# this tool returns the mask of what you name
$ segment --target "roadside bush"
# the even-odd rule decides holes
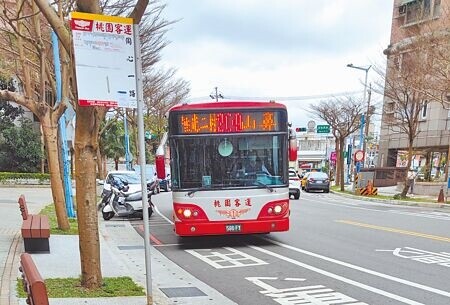
[[[24,173],[4,172],[0,172],[0,181],[12,180],[17,179],[36,179],[40,181],[50,180],[50,175],[45,173]]]
[[[42,156],[40,136],[39,133],[33,130],[31,121],[22,117],[20,120],[20,126],[12,126],[1,131],[2,138],[0,144],[0,170],[4,171],[19,172],[38,172],[41,164],[41,160]]]

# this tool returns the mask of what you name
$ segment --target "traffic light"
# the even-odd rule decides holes
[[[301,128],[297,127],[295,130],[297,131],[295,132],[306,132],[306,127],[299,127]]]

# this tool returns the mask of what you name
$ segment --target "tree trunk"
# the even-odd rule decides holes
[[[81,269],[81,285],[88,289],[94,289],[99,288],[102,284],[100,252],[96,192],[96,161],[98,145],[98,138],[97,136],[100,122],[96,117],[96,112],[94,107],[77,107],[75,138],[75,162],[76,196],[79,234]]]
[[[40,128],[41,134],[41,151],[42,155],[41,162],[41,173],[45,173],[45,162],[46,164],[45,155],[46,155],[45,150],[45,139],[43,130],[41,124]]]
[[[340,154],[339,145],[339,141],[337,137],[335,139],[335,145],[336,157],[335,174],[335,185],[340,185],[340,177],[339,172],[340,168],[339,161]]]
[[[410,140],[408,144],[409,145],[408,147],[407,164],[406,169],[407,167],[407,171],[409,171],[411,167],[413,151],[413,140]],[[409,184],[408,173],[405,177],[403,191],[402,189],[401,196],[402,198],[406,197],[406,195],[410,186]]]
[[[105,179],[107,174],[107,160],[106,156],[102,156],[102,168],[101,179]]]
[[[430,180],[431,182],[431,166],[432,152],[427,152],[426,156],[425,171],[424,180],[429,182]]]
[[[57,139],[58,131],[58,125],[53,125],[50,119],[44,119],[41,123],[44,138],[47,151],[48,166],[50,175],[53,200],[58,224],[58,228],[65,231],[70,229],[65,203],[63,182],[60,170],[59,148]]]
[[[96,161],[97,165],[97,177],[98,179],[102,179],[103,168],[103,164],[102,159],[103,161],[99,148],[97,151]]]
[[[438,165],[436,170],[436,174],[434,179],[437,180],[440,178],[441,174],[441,166],[443,159],[443,153],[441,152],[439,152],[439,158]]]
[[[343,191],[344,191],[344,165],[343,150],[345,139],[345,137],[340,137],[339,140],[339,147],[340,151],[339,152],[340,156],[339,163],[339,167],[340,185],[340,190]]]

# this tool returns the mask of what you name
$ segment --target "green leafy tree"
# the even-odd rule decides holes
[[[125,155],[124,136],[125,134],[123,121],[118,120],[114,119],[111,119],[104,124],[104,130],[102,130],[101,135],[99,142],[99,147],[101,156],[104,161],[106,158],[113,159],[115,163],[115,169],[118,170],[118,165],[119,159]]]
[[[12,127],[14,124],[14,120],[24,113],[23,109],[14,106],[9,103],[0,103],[0,136],[1,134],[6,129]]]
[[[33,130],[31,121],[21,117],[20,122],[21,126],[13,126],[6,129],[2,132],[4,140],[3,144],[0,145],[0,171],[29,172],[39,172],[40,163],[42,155],[41,151],[40,134]]]
[[[5,103],[0,103],[0,136],[3,131],[8,128],[13,126],[14,120],[24,113],[23,108],[16,107],[7,102]],[[6,78],[0,76],[0,90],[8,90],[14,92],[15,88],[11,80],[7,80]]]

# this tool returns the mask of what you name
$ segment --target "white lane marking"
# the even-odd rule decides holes
[[[446,216],[440,215],[436,215],[435,213],[431,212],[410,212],[394,210],[387,211],[395,214],[399,214],[415,216],[429,218],[433,219],[446,220],[450,221],[450,215]]]
[[[400,248],[402,247],[394,249],[386,250],[374,250],[380,252],[391,252],[393,255],[398,257],[416,261],[427,264],[435,264],[446,267],[450,267],[450,253],[446,252],[442,252],[438,253],[409,247]]]
[[[431,287],[420,284],[396,277],[385,274],[375,271],[358,266],[331,258],[318,254],[305,250],[304,250],[266,238],[260,237],[261,239],[265,240],[274,244],[300,253],[314,257],[337,264],[343,266],[366,273],[372,275],[376,276],[393,281],[416,288],[420,289],[447,297],[450,297],[450,292],[444,291]]]
[[[261,247],[249,245],[250,248],[293,264],[301,267],[315,272],[323,275],[352,285],[365,290],[396,300],[402,302],[406,304],[415,305],[424,305],[424,304],[409,299],[377,288],[366,285],[344,277],[315,267],[284,256],[262,248]]]
[[[332,290],[322,285],[318,285],[300,286],[288,288],[276,288],[264,282],[266,281],[277,280],[277,277],[246,277],[245,279],[266,290],[260,291],[260,293],[272,298],[273,301],[283,305],[311,304],[316,305],[335,305],[339,304],[354,305],[367,305],[367,303],[360,302],[344,294]],[[307,280],[298,278],[294,279],[290,278],[286,278],[285,281],[290,281],[294,280],[300,282],[306,281]]]
[[[233,248],[229,247],[224,247],[220,249],[208,249],[184,250],[189,253],[212,266],[217,269],[235,268],[240,267],[255,266],[264,265],[268,264],[268,263],[250,255]]]

